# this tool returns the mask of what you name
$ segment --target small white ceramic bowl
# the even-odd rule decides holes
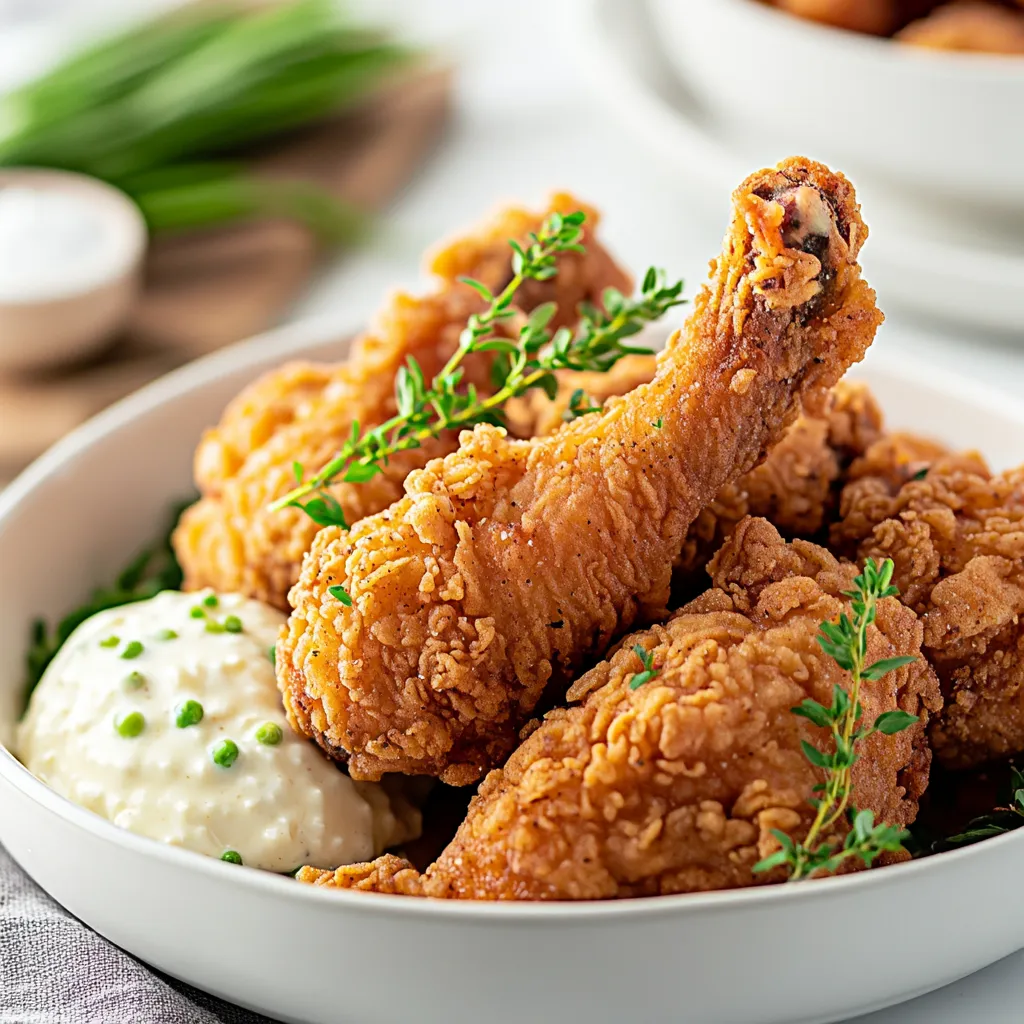
[[[678,73],[728,135],[771,146],[770,151],[800,152],[845,168],[849,173],[899,186],[917,198],[923,192],[987,211],[1024,211],[1024,131],[1020,130],[1024,98],[1024,57],[934,51],[821,25],[790,15],[756,0],[651,0],[665,48]]]
[[[926,860],[805,885],[592,904],[500,904],[445,902],[316,889],[279,876],[230,865],[125,832],[48,790],[0,746],[0,841],[35,880],[84,922],[150,964],[198,987],[288,1022],[327,1024],[341,1020],[379,1024],[518,1024],[525,1018],[595,1024],[809,1024],[843,1018],[894,1003],[963,976],[1024,946],[1024,830]],[[201,361],[153,384],[91,421],[52,449],[0,496],[0,742],[9,738],[23,705],[23,653],[30,620],[72,607],[154,535],[170,504],[191,489],[191,453],[201,431],[248,380],[287,358],[335,358],[352,324],[298,325]],[[1021,461],[1024,405],[921,365],[901,365],[872,354],[865,372],[895,427],[908,427],[985,451],[999,467]]]
[[[147,231],[141,212],[124,193],[94,178],[69,172],[30,168],[0,169],[0,190],[11,187],[62,192],[82,198],[103,225],[107,238],[104,259],[65,284],[56,278],[48,288],[20,298],[4,291],[0,298],[0,372],[14,373],[39,370],[74,361],[99,349],[123,324],[140,290],[142,264],[147,242]]]

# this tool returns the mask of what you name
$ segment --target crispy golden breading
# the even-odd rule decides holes
[[[518,441],[487,425],[463,433],[459,451],[409,476],[404,499],[344,531],[330,527],[318,535],[290,597],[294,609],[277,651],[278,677],[291,722],[334,756],[347,759],[352,777],[374,779],[388,772],[438,775],[451,784],[467,784],[507,757],[522,725],[542,697],[559,698],[585,658],[599,655],[635,621],[652,621],[665,615],[672,569],[692,520],[728,481],[750,470],[793,422],[802,402],[819,412],[830,388],[869,345],[882,318],[855,258],[867,234],[850,183],[817,163],[795,158],[750,177],[733,195],[733,222],[684,332],[671,339],[653,380],[542,440]],[[350,606],[330,592],[335,585],[346,588]]]
[[[982,2],[960,2],[942,5],[925,18],[913,22],[897,33],[895,38],[904,43],[936,49],[1011,54],[1024,54],[1024,15],[992,3]]]
[[[304,513],[291,508],[269,513],[267,506],[296,485],[291,466],[298,461],[311,475],[326,463],[348,437],[353,420],[367,428],[394,414],[394,375],[409,356],[416,358],[428,379],[439,371],[452,352],[469,315],[482,309],[482,299],[457,278],[471,275],[498,291],[511,276],[509,238],[523,239],[538,228],[543,216],[508,208],[477,232],[452,244],[435,256],[431,268],[438,279],[437,290],[424,297],[396,294],[371,331],[357,340],[347,361],[332,366],[294,362],[268,374],[245,390],[228,406],[218,427],[206,432],[195,456],[195,475],[203,498],[185,514],[173,540],[190,590],[206,586],[261,599],[287,611],[287,592],[298,578],[301,561],[319,527]],[[550,282],[528,282],[518,294],[519,309],[527,310],[552,299],[559,304],[558,322],[570,321],[580,300],[599,301],[602,290],[610,285],[628,292],[631,283],[594,238],[597,214],[587,207],[586,254],[569,253],[559,259],[559,274]],[[405,475],[457,447],[457,435],[453,432],[391,459],[382,474],[365,484],[338,484],[330,489],[351,522],[384,508],[401,496]],[[466,361],[467,378],[487,391],[487,356],[474,356]],[[582,207],[572,196],[554,196],[549,209],[569,212]]]
[[[1024,516],[1024,470],[993,476],[978,453],[950,453],[937,444],[899,435],[875,444],[851,469],[852,480],[842,492],[839,522],[831,528],[833,549],[860,559],[870,556],[893,558],[901,599],[921,615],[925,633],[924,648],[942,683],[947,705],[930,730],[936,756],[949,768],[965,768],[1024,751]]]
[[[759,466],[724,487],[693,521],[676,565],[678,583],[683,589],[707,580],[702,571],[713,554],[731,534],[737,523],[748,515],[768,518],[787,538],[815,539],[834,518],[846,468],[881,437],[883,417],[877,402],[864,382],[841,380],[834,389],[822,415],[801,415]],[[560,428],[574,391],[583,391],[586,406],[601,406],[611,397],[619,396],[652,379],[657,365],[654,355],[626,357],[608,373],[575,372],[559,375],[559,391],[553,402],[540,392],[529,393],[510,412],[510,431],[519,437],[542,436]]]
[[[825,748],[828,734],[790,711],[806,697],[829,704],[834,685],[848,685],[848,676],[816,644],[819,623],[850,609],[841,592],[850,588],[857,569],[804,540],[786,544],[765,519],[745,519],[711,565],[714,587],[663,624],[629,637],[614,655],[581,677],[568,694],[583,705],[550,712],[501,769],[488,774],[454,840],[422,876],[397,856],[326,872],[305,868],[298,878],[326,886],[464,899],[587,899],[642,896],[748,886],[780,877],[753,875],[752,865],[778,847],[771,828],[803,839],[814,813],[808,802],[825,773],[810,764],[799,745],[804,740]],[[853,803],[874,810],[877,819],[904,826],[913,821],[928,779],[930,760],[924,724],[941,702],[937,680],[924,658],[862,689],[866,720],[898,707],[922,718],[920,723],[894,737],[877,734],[864,742],[854,773]],[[876,626],[869,631],[868,660],[919,653],[923,629],[914,613],[894,598],[879,604]],[[648,649],[659,672],[633,691],[629,684],[642,667],[632,645]]]

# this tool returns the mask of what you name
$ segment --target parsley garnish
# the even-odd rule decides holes
[[[655,677],[661,669],[653,665],[653,655],[639,644],[633,646],[633,651],[641,661],[643,670],[632,677],[629,686],[630,691],[635,690]]]

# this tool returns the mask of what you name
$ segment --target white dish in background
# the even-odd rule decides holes
[[[0,840],[34,879],[87,924],[152,965],[207,991],[290,1022],[425,1022],[513,1024],[525,1016],[615,1024],[672,1020],[695,1024],[813,1024],[884,1006],[963,977],[1024,945],[1024,830],[920,862],[803,885],[608,903],[543,905],[450,903],[315,889],[286,878],[230,865],[128,833],[58,797],[0,748]],[[0,498],[0,738],[8,738],[22,703],[22,659],[29,623],[38,614],[55,615],[74,604],[151,538],[172,502],[190,490],[191,453],[197,438],[245,382],[286,358],[335,356],[345,349],[335,340],[351,331],[315,322],[297,325],[201,361],[153,384],[84,425],[29,468]],[[897,363],[873,353],[865,372],[895,425],[984,449],[998,466],[1020,460],[1024,405],[924,366]],[[842,969],[836,969],[836,946],[821,935],[842,935]]]
[[[792,16],[757,0],[652,0],[650,8],[668,59],[728,139],[740,138],[791,149],[809,149],[866,180],[873,175],[916,193],[929,192],[939,201],[994,208],[999,215],[1024,213],[1020,169],[1024,162],[1024,133],[1014,129],[1024,104],[1024,59],[1014,56],[932,50],[835,28]]]
[[[689,83],[694,73],[677,49],[673,55],[675,70],[667,54],[667,32],[654,24],[647,3],[639,0],[580,0],[577,6],[577,53],[590,83],[624,125],[657,150],[685,176],[677,200],[680,217],[695,198],[687,186],[703,186],[709,195],[724,196],[755,166],[769,166],[794,153],[827,161],[828,153],[816,148],[822,141],[783,124],[775,100],[775,70],[786,65],[783,55],[766,47],[759,64],[765,77],[763,88],[751,95],[751,107],[781,125],[778,140],[730,135],[704,110]],[[853,178],[872,233],[862,259],[867,277],[878,291],[882,308],[898,307],[937,320],[951,321],[1024,337],[1024,218],[963,216],[953,204],[933,204],[910,197],[858,175]],[[674,11],[676,31],[684,33],[697,7],[696,0],[658,0]],[[741,4],[743,12],[758,5],[747,0],[722,0],[732,9]],[[851,100],[837,102],[836,117],[842,117]],[[745,58],[732,54],[728,70]],[[719,0],[699,0],[701,8]],[[833,32],[811,25],[812,32]],[[778,12],[766,11],[774,19],[783,17]],[[890,45],[868,39],[870,45]]]

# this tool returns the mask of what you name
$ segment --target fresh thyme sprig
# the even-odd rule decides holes
[[[562,415],[563,420],[568,422],[587,414],[591,412],[600,411],[601,406],[594,404],[593,400],[585,392],[583,388],[577,388],[572,393],[567,408]]]
[[[317,473],[306,481],[302,466],[294,466],[298,486],[270,506],[271,511],[290,506],[303,509],[318,525],[348,526],[338,500],[325,489],[335,482],[363,483],[373,478],[394,454],[420,447],[425,440],[447,431],[485,422],[503,424],[502,408],[508,400],[539,386],[553,399],[557,387],[554,372],[563,369],[606,372],[624,355],[648,351],[628,344],[625,340],[681,302],[682,281],[669,285],[663,272],[651,267],[645,276],[640,296],[628,299],[615,289],[607,288],[602,297],[604,311],[590,304],[581,304],[579,321],[574,331],[564,326],[553,332],[548,328],[557,310],[554,303],[544,303],[532,311],[515,340],[495,334],[496,327],[517,315],[511,301],[526,280],[546,281],[557,274],[557,254],[582,251],[583,212],[549,215],[525,249],[513,240],[512,279],[497,296],[481,282],[463,278],[487,303],[487,309],[470,317],[455,353],[429,386],[417,362],[411,356],[396,375],[396,415],[384,423],[361,432],[359,422],[353,423],[349,442]],[[472,383],[463,386],[463,360],[472,353],[494,353],[490,377],[495,391],[483,397]]]
[[[862,681],[876,681],[891,671],[915,661],[915,656],[897,656],[865,665],[868,627],[875,621],[878,600],[899,594],[892,582],[893,562],[887,559],[879,564],[868,558],[852,589],[843,593],[851,599],[852,617],[842,613],[837,623],[822,622],[817,643],[851,678],[849,692],[836,684],[830,708],[808,698],[791,710],[816,726],[830,730],[833,750],[828,753],[803,740],[802,749],[809,762],[827,773],[826,782],[814,788],[820,795],[810,801],[817,813],[804,841],[798,842],[781,830],[771,830],[781,848],[754,866],[755,873],[785,865],[791,882],[809,878],[820,872],[833,873],[848,859],[858,858],[868,867],[881,853],[898,851],[908,833],[883,822],[875,823],[872,810],[857,810],[851,802],[852,770],[858,758],[857,744],[876,732],[891,736],[911,726],[918,718],[898,709],[880,714],[871,725],[860,724],[864,712],[859,699]],[[845,816],[850,829],[842,843],[828,837]]]

